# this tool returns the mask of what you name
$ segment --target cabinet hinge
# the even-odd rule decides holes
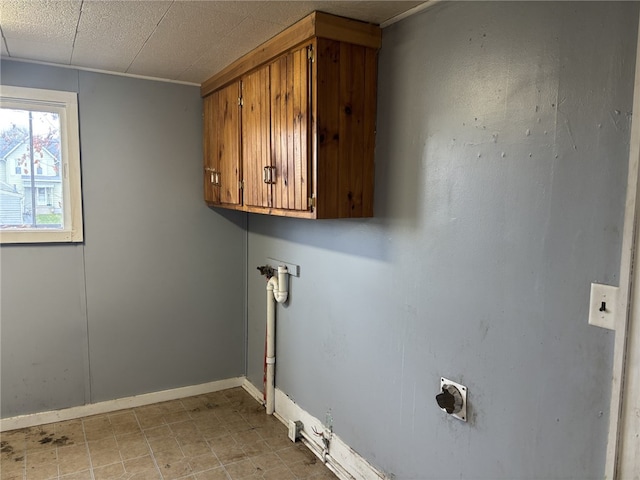
[[[313,209],[316,207],[316,201],[315,194],[308,198],[308,208]]]
[[[307,48],[308,52],[308,58],[311,63],[315,62],[314,61],[314,53],[313,46],[311,45]]]
[[[243,97],[241,96],[239,97],[238,98],[238,106],[242,107],[243,105]]]
[[[241,191],[244,187],[244,182],[245,181],[241,180],[239,181],[238,182],[238,187]]]

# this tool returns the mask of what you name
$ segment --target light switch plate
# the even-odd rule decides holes
[[[601,284],[593,283],[591,285],[589,316],[589,324],[603,328],[615,330],[615,319],[617,302],[617,298],[619,287]]]

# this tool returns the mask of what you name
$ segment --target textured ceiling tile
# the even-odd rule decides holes
[[[88,66],[105,69],[105,65],[112,65],[122,72],[129,66],[172,3],[165,1],[108,1],[85,1],[74,46],[72,64]]]
[[[256,45],[264,42],[287,28],[280,24],[257,19],[252,17],[247,17],[235,28],[228,33],[227,37],[233,39],[245,39],[250,38],[249,42],[257,42]]]
[[[16,37],[35,42],[60,41],[73,41],[80,11],[81,2],[77,0],[51,1],[28,1],[2,0],[0,23],[5,36]]]
[[[379,24],[424,2],[425,1],[387,1],[383,2],[373,1],[349,1],[332,0],[328,1],[318,2],[317,9],[338,15],[350,18],[355,18],[375,24]]]
[[[7,48],[11,57],[41,61],[56,63],[67,65],[70,63],[71,53],[72,49],[70,44],[62,44],[51,42],[36,42],[19,38],[6,37]]]
[[[222,41],[216,45],[202,56],[192,65],[179,75],[178,79],[188,81],[202,82],[221,70],[248,51],[237,42],[230,42],[230,38]]]
[[[2,45],[2,53],[6,56],[122,72],[127,72],[155,77],[199,82],[207,79],[250,50],[286,28],[314,10],[319,10],[379,24],[423,2],[409,1],[358,1],[336,0],[295,1],[161,0],[0,0],[0,23],[7,43]]]
[[[316,5],[324,3],[322,2],[296,1],[270,1],[266,2],[257,2],[251,16],[257,19],[274,23],[278,23],[286,27],[291,25],[315,10],[324,10]]]
[[[236,26],[244,19],[240,16],[228,13],[199,8],[198,2],[176,2],[171,7],[128,70],[128,72],[144,75],[149,75],[151,71],[156,69],[167,74],[171,72],[170,78],[175,78],[188,68],[220,39]]]

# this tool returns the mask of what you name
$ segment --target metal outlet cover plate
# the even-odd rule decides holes
[[[448,384],[456,387],[459,391],[462,397],[463,402],[461,410],[459,412],[450,414],[450,415],[463,421],[467,423],[467,395],[468,391],[466,386],[455,382],[444,377],[441,377],[440,386],[440,390],[442,390],[443,386]]]

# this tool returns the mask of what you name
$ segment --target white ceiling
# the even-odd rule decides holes
[[[317,10],[379,24],[407,11],[425,1],[197,1],[171,0],[167,1],[135,0],[124,1],[108,0],[0,0],[0,27],[3,57],[46,62],[195,83],[199,84],[244,54],[311,12]]]

